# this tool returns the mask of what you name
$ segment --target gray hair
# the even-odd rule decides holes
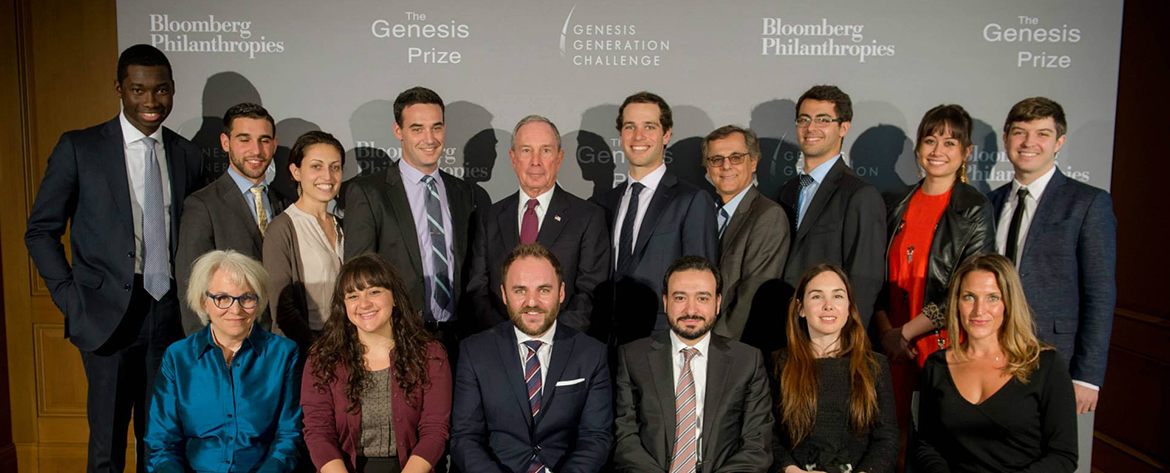
[[[523,117],[514,128],[512,134],[510,148],[514,149],[516,136],[520,128],[531,123],[544,123],[550,126],[556,139],[557,149],[561,149],[562,143],[559,131],[556,125],[547,118],[536,114]]]
[[[749,155],[754,159],[759,159],[761,154],[759,142],[757,135],[752,129],[735,125],[726,125],[713,131],[705,137],[702,143],[702,158],[705,165],[709,143],[713,141],[725,138],[735,133],[739,133],[743,135],[745,144],[749,151]]]
[[[186,293],[186,303],[197,314],[204,325],[208,324],[209,320],[207,312],[203,306],[210,282],[218,270],[222,270],[227,272],[229,280],[235,284],[246,284],[256,293],[261,304],[267,304],[267,289],[269,277],[266,271],[260,263],[249,257],[233,250],[214,250],[204,254],[195,260]]]

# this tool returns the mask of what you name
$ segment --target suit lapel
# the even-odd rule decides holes
[[[399,230],[401,241],[405,244],[407,253],[414,268],[414,274],[420,277],[423,273],[423,268],[416,229],[414,223],[414,218],[410,204],[406,194],[405,184],[402,180],[398,167],[402,161],[397,161],[387,169],[386,179],[387,183],[387,195],[394,218],[395,223]]]
[[[746,222],[752,210],[752,206],[760,194],[758,190],[753,185],[748,191],[737,207],[735,213],[731,217],[727,227],[721,240],[721,254],[727,254],[731,245],[741,230],[747,226]]]
[[[124,146],[124,141],[119,117],[115,117],[103,128],[104,141],[103,146],[104,150],[103,154],[104,165],[99,166],[104,172],[122,223],[131,235],[134,234],[133,217]],[[177,240],[178,232],[173,232],[172,241]]]
[[[527,386],[524,379],[524,375],[521,371],[521,360],[519,354],[519,346],[513,329],[510,324],[501,324],[496,327],[497,333],[497,345],[500,358],[499,362],[503,365],[506,377],[507,384],[511,386],[521,415],[531,432],[534,424],[527,395]]]
[[[574,338],[561,327],[557,332],[555,337],[551,355],[545,378],[545,383],[542,387],[541,409],[534,421],[538,424],[552,405],[555,393],[555,383],[561,379],[569,360],[573,356]]]
[[[171,198],[171,236],[170,243],[172,255],[177,249],[179,230],[179,225],[181,218],[181,211],[184,201],[184,197],[187,193],[186,184],[187,180],[186,173],[186,156],[179,147],[174,145],[177,137],[172,131],[164,127],[163,132],[164,149],[167,157],[170,182]]]
[[[1040,235],[1051,221],[1057,209],[1064,206],[1064,194],[1061,189],[1068,179],[1056,168],[1054,173],[1039,199],[1036,210],[1028,229],[1020,258],[1020,267],[1024,267],[1022,263],[1026,260],[1030,248],[1034,248],[1034,245],[1042,244]]]
[[[638,230],[638,234],[633,251],[634,258],[626,260],[632,263],[635,259],[640,259],[640,255],[644,252],[647,242],[675,195],[676,191],[677,177],[667,169],[653,195],[652,199],[646,212],[643,216],[642,223]]]
[[[993,208],[993,222],[996,228],[998,228],[1000,216],[1006,203],[1006,197],[1009,193],[1012,185],[1010,181],[1008,183],[995,190],[988,196]]]
[[[499,213],[496,217],[500,230],[500,234],[503,240],[504,249],[510,250],[519,244],[518,221],[519,191],[517,193],[505,198],[498,209]]]
[[[837,182],[845,172],[845,164],[843,159],[839,159],[826,175],[825,179],[818,188],[802,220],[797,232],[797,240],[803,239],[814,225],[817,218],[821,213],[837,189]]]
[[[246,197],[241,192],[229,173],[225,171],[215,183],[217,191],[224,207],[236,215],[252,240],[256,254],[262,254],[262,237]]]
[[[673,377],[673,355],[668,337],[657,335],[651,344],[651,348],[647,355],[647,361],[656,390],[658,402],[664,417],[661,421],[663,425],[662,429],[665,439],[665,448],[663,457],[668,467],[674,444],[674,435],[676,420],[672,414],[676,412],[675,385]],[[664,342],[662,338],[667,338]]]
[[[714,427],[719,425],[719,416],[723,411],[722,400],[727,374],[730,370],[730,358],[727,354],[728,348],[725,341],[709,333],[712,338],[707,355],[709,356],[707,370],[706,390],[704,401],[702,424],[703,429],[700,447],[704,449],[702,458],[713,458],[715,453],[713,447],[718,440],[712,441]]]
[[[556,241],[565,224],[565,216],[570,206],[564,190],[557,186],[555,188],[547,210],[541,223],[537,241],[547,248],[551,248],[552,244]],[[512,228],[516,228],[515,224]]]
[[[608,216],[609,230],[611,235],[617,225],[617,218],[622,197],[626,191],[629,182],[624,182],[613,189],[602,195],[598,202],[607,210]]]

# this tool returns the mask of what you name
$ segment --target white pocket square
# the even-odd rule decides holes
[[[576,379],[559,381],[555,384],[555,387],[568,386],[578,384],[584,382],[585,378],[580,378]]]

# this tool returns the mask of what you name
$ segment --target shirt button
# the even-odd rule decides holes
[[[231,414],[227,414],[228,419],[229,418],[231,418],[234,416]]]

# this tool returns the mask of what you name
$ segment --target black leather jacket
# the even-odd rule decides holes
[[[992,207],[989,200],[972,186],[957,181],[951,191],[950,201],[936,225],[928,257],[927,279],[923,307],[933,303],[945,314],[947,291],[951,276],[961,262],[972,255],[995,252],[995,231]],[[888,202],[887,231],[887,258],[889,254],[889,246],[907,223],[903,219],[911,198],[922,185],[921,180],[903,195]],[[888,305],[888,295],[883,294],[878,303]]]

